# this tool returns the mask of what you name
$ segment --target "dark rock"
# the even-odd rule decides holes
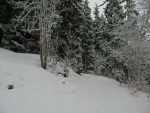
[[[14,89],[14,85],[10,84],[12,85],[8,85],[8,90],[10,90]]]

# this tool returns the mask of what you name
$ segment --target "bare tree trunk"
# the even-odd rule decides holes
[[[55,6],[58,1],[56,0],[52,0],[50,1],[46,0],[42,0],[41,18],[40,20],[42,21],[40,21],[41,27],[40,25],[41,29],[41,39],[43,42],[41,49],[41,55],[40,53],[41,59],[41,64],[42,68],[46,69],[47,67],[47,61],[48,57],[52,57],[53,56],[49,54],[51,50],[52,51],[53,51],[51,47],[52,45],[54,46],[53,42],[51,41],[51,37],[53,22],[54,17],[55,13],[55,7],[57,6]]]
[[[42,44],[40,47],[40,55],[41,67],[43,67],[43,55]]]
[[[44,57],[44,63],[43,68],[46,69],[47,65],[48,52],[48,45],[47,41],[45,45],[45,49],[44,54],[45,52]]]

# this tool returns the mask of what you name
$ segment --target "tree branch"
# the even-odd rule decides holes
[[[104,0],[102,4],[97,7],[99,7],[103,6],[108,0],[105,0],[105,2]]]

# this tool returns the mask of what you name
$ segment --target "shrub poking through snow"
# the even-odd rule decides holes
[[[57,75],[61,75],[65,77],[68,77],[69,75],[69,71],[66,66],[65,66],[63,62],[61,62],[53,61],[49,63],[49,67],[52,73],[55,73]]]

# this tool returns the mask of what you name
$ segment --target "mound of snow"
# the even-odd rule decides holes
[[[127,88],[120,87],[118,82],[104,77],[99,77],[91,75],[86,75],[80,76],[74,73],[73,71],[69,70],[70,77],[66,78],[62,76],[57,76],[53,74],[46,70],[40,69],[40,61],[38,55],[30,54],[20,54],[9,51],[8,50],[0,49],[0,113],[150,113],[150,104],[144,93],[139,93],[139,97],[131,96]],[[12,83],[14,87],[12,90],[8,90],[8,85],[11,85]]]

